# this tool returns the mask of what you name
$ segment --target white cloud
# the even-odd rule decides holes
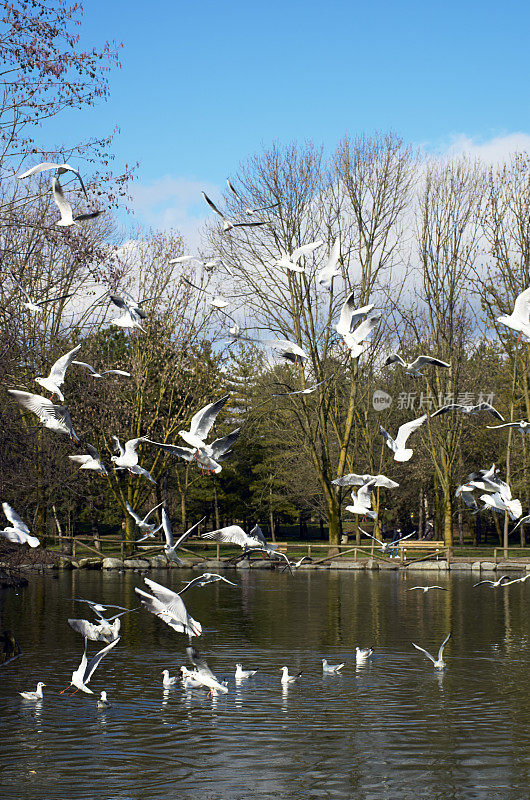
[[[136,217],[140,222],[158,230],[174,229],[183,235],[187,249],[196,250],[200,243],[200,227],[211,214],[202,197],[201,190],[215,198],[220,196],[219,187],[209,183],[201,183],[185,178],[177,178],[167,175],[149,184],[136,183],[131,187],[132,205]]]
[[[530,152],[530,133],[517,132],[482,140],[470,137],[465,134],[459,134],[452,137],[450,144],[440,149],[443,155],[453,156],[466,155],[474,158],[478,158],[489,164],[496,164],[504,162],[513,154],[517,152]]]

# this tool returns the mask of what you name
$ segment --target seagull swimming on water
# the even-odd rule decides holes
[[[251,678],[257,673],[257,670],[244,670],[241,663],[237,663],[235,673],[235,681],[239,681]]]
[[[46,686],[46,684],[42,682],[38,682],[37,685],[36,690],[34,691],[19,692],[19,694],[23,699],[33,701],[43,700],[43,695],[42,688]]]
[[[372,656],[373,652],[373,648],[367,648],[363,649],[363,648],[356,647],[356,661],[359,665],[359,663],[364,663]]]
[[[445,646],[452,634],[450,632],[445,639],[439,649],[438,654],[436,659],[427,651],[423,648],[419,646],[414,643],[412,643],[415,648],[420,651],[424,653],[433,663],[435,669],[445,669],[446,664],[443,660],[443,651]]]
[[[206,662],[200,655],[196,648],[189,645],[186,649],[187,654],[195,669],[192,673],[193,677],[205,687],[215,692],[227,693],[228,689],[225,684],[220,682],[211,670]]]
[[[282,672],[281,683],[285,685],[295,682],[302,674],[301,671],[295,675],[290,675],[287,666],[283,666],[280,671]]]
[[[170,688],[174,686],[179,679],[177,676],[170,676],[169,670],[165,669],[162,671],[163,679],[163,688]]]
[[[345,663],[337,664],[332,665],[328,663],[326,659],[322,659],[322,668],[324,674],[338,674],[345,665]]]

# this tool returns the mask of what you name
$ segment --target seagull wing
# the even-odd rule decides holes
[[[59,181],[55,176],[52,182],[52,192],[54,200],[61,214],[61,220],[69,221],[71,220],[73,224],[72,208],[70,204],[66,199]]]
[[[119,439],[114,435],[112,435],[111,438],[114,447],[114,451],[119,453],[120,457],[124,455],[125,451]]]
[[[110,294],[109,299],[115,306],[121,310],[128,311],[130,312],[130,307],[123,298],[118,295],[114,294]]]
[[[231,193],[241,202],[243,202],[242,198],[241,197],[235,188],[232,184],[228,178],[227,180],[227,185]],[[207,202],[209,202],[207,197],[204,195]],[[216,210],[215,207],[214,210]]]
[[[49,377],[59,387],[64,381],[66,371],[68,367],[73,361],[75,356],[80,350],[82,345],[80,344],[58,359],[52,366]]]
[[[75,360],[72,360],[71,363],[74,364],[79,365],[88,369],[91,373],[96,374],[97,371],[89,364],[88,363]]]
[[[353,330],[352,335],[353,339],[359,344],[365,340],[373,331],[381,318],[381,315],[373,315],[363,320],[359,326]]]
[[[230,395],[228,394],[218,400],[209,404],[198,411],[192,418],[190,426],[190,432],[204,441],[213,425],[218,414],[229,399]]]
[[[409,436],[424,423],[427,418],[426,413],[420,417],[403,424],[399,427],[395,442],[399,449],[404,448]]]
[[[132,456],[134,455],[138,455],[138,447],[141,442],[145,441],[145,437],[139,437],[134,439],[128,440],[125,444],[124,454]]]
[[[104,657],[109,653],[111,649],[117,645],[120,640],[120,636],[112,642],[100,650],[86,665],[84,675],[83,682],[84,684],[88,683],[92,675],[98,666],[103,657]]]
[[[515,301],[513,314],[528,323],[530,315],[530,287],[519,294]]]
[[[438,652],[438,661],[442,660],[443,652],[444,648],[450,638],[452,634],[451,632],[450,632],[445,639],[441,645]],[[442,587],[438,587],[436,588],[440,588]]]
[[[72,423],[68,407],[56,405],[53,402],[42,396],[21,391],[8,389],[8,393],[12,394],[19,403],[27,409],[36,414],[43,423],[44,423],[52,418],[68,427],[74,437]]]
[[[411,364],[411,368],[415,370],[427,365],[432,365],[436,366],[449,368],[450,364],[439,359],[432,357],[423,355],[416,358]]]
[[[486,411],[498,419],[502,422],[504,422],[504,418],[501,413],[490,404],[486,402],[482,402],[475,406],[473,410],[478,412],[481,411]]]
[[[291,253],[290,260],[295,263],[303,256],[307,255],[319,247],[323,244],[323,240],[318,240],[311,243],[305,244],[297,248]]]
[[[371,491],[375,486],[376,482],[374,478],[360,487],[357,493],[357,498],[360,504],[370,509],[371,507]]]
[[[201,538],[208,539],[224,543],[232,543],[244,548],[251,542],[250,538],[240,526],[236,525],[232,525],[209,532],[201,534]]]
[[[211,444],[212,458],[217,461],[219,457],[227,453],[238,438],[242,428],[237,428],[229,434],[223,437],[217,439]]]
[[[383,365],[383,366],[387,366],[395,363],[399,363],[401,367],[406,367],[407,365],[403,358],[397,353],[394,353],[388,356]]]
[[[360,475],[353,473],[351,473],[333,480],[332,484],[340,486],[347,486],[362,485],[365,480],[365,475]]]
[[[87,620],[81,619],[68,619],[68,623],[72,629],[82,635],[85,639],[89,639],[92,641],[99,641],[101,634],[101,629],[99,624],[92,623]]]
[[[125,504],[128,512],[133,518],[137,524],[141,524],[143,521],[141,517],[134,511],[128,501],[127,500]]]
[[[56,169],[61,165],[55,163],[49,162],[43,162],[36,165],[18,176],[19,179],[23,179],[31,176],[38,173],[49,170]]]
[[[22,519],[9,503],[3,501],[2,506],[5,515],[9,522],[16,528],[25,533],[29,535],[30,534],[30,530],[26,523],[24,523]]]
[[[144,518],[144,520],[142,521],[146,522],[149,517],[161,506],[163,505],[163,502],[161,502],[151,509]]]
[[[336,331],[343,336],[351,332],[351,321],[352,315],[355,309],[355,305],[354,292],[352,292],[345,301],[342,306],[340,316],[339,322],[336,326]]]
[[[166,542],[166,546],[173,549],[174,543],[174,539],[173,534],[172,527],[169,516],[165,508],[163,508],[162,513],[162,526],[165,536]]]
[[[415,648],[420,651],[424,653],[433,663],[433,664],[437,662],[436,661],[430,653],[423,648],[419,646],[414,643],[412,643]]]
[[[192,533],[206,518],[204,515],[203,518],[193,525],[178,538],[175,544],[175,549],[183,543]]]
[[[203,194],[204,199],[213,211],[217,214],[223,219],[225,219],[225,217],[223,213],[219,210],[212,200],[208,197],[204,191],[202,191],[202,196]]]

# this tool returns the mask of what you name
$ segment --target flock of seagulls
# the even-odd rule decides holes
[[[189,429],[181,429],[178,434],[187,446],[153,441],[143,435],[122,444],[115,434],[111,438],[116,453],[110,458],[114,470],[127,470],[156,484],[149,472],[140,465],[140,444],[156,447],[217,475],[241,432],[238,427],[226,436],[208,442],[211,430],[231,396],[227,395],[200,408],[191,418]],[[203,627],[187,610],[181,595],[216,582],[237,585],[218,574],[206,573],[188,582],[179,593],[145,577],[146,589],[134,587],[142,607],[178,633],[188,637],[187,656],[193,668],[181,667],[179,680],[164,669],[162,684],[168,690],[180,680],[185,687],[203,687],[212,694],[229,692],[226,683],[218,679],[191,641],[203,634]],[[92,470],[105,478],[109,472],[95,446],[81,441],[75,432],[67,405],[54,404],[54,396],[64,404],[63,386],[68,369],[73,365],[86,369],[94,379],[109,375],[130,378],[130,373],[112,368],[99,371],[88,363],[75,359],[83,347],[80,343],[53,363],[48,376],[36,376],[34,380],[50,394],[50,398],[17,389],[7,390],[22,407],[36,415],[45,428],[68,436],[74,443],[83,445],[87,453],[68,456],[81,469]],[[100,664],[120,642],[121,615],[139,610],[121,608],[111,617],[104,616],[111,607],[85,600],[97,617],[96,621],[69,619],[68,624],[84,638],[84,651],[78,668],[74,670],[67,689],[93,694],[88,684]],[[471,474],[456,492],[468,506],[479,509],[473,492],[479,490],[483,508],[505,513],[514,521],[522,516],[522,507],[494,467]],[[344,301],[335,328],[352,358],[358,358],[370,347],[370,338],[382,318],[371,303],[357,309],[353,292]],[[201,534],[203,540],[234,544],[243,550],[237,558],[249,558],[256,553],[281,563],[292,572],[304,559],[294,564],[267,539],[257,524],[248,533],[236,524]],[[79,172],[69,165],[44,162],[18,176],[22,179],[54,169],[51,192],[61,216],[56,225],[67,228],[100,215],[100,210],[75,215],[58,179],[69,172],[76,177],[87,200],[87,192]],[[351,493],[353,504],[346,507],[347,512],[376,520],[377,514],[372,508],[371,494],[376,487],[396,488],[399,484],[383,475],[359,475],[352,473],[334,480],[337,486],[358,486]],[[200,523],[193,526],[175,541],[167,509],[162,508],[160,525],[148,520],[164,504],[159,504],[143,516],[127,503],[125,508],[143,535],[138,541],[154,537],[162,528],[165,539],[164,551],[169,561],[181,563],[176,551]],[[125,293],[109,295],[109,301],[123,313],[110,323],[133,332],[145,332],[142,322],[148,317],[142,302]],[[381,426],[380,431],[396,462],[408,462],[414,451],[406,446],[410,436],[426,422],[428,414],[400,425],[395,439]],[[289,273],[302,274],[307,270],[302,260],[324,245],[322,240],[308,242],[287,253],[277,240],[279,254],[272,265]],[[497,321],[530,340],[530,287],[517,298],[512,314],[499,317]],[[397,365],[413,378],[421,377],[425,368],[449,369],[451,364],[425,354],[408,363],[398,352],[390,354],[383,366]],[[472,406],[450,404],[431,413],[431,418],[448,413],[478,414],[485,411],[502,422],[493,428],[515,427],[525,432],[530,421],[508,422],[487,402]],[[1,505],[10,524],[0,534],[12,542],[37,547],[39,541],[9,504]],[[272,349],[285,363],[303,366],[309,357],[300,344],[288,340],[266,339],[260,343]],[[341,274],[339,238],[332,243],[327,261],[318,274],[318,284],[329,291],[335,278]],[[204,200],[222,222],[223,233],[235,228],[268,225],[267,220],[236,221],[230,218],[203,192]],[[36,301],[17,281],[29,313],[39,313],[45,303],[67,299],[68,295]],[[448,634],[440,647],[436,658],[413,642],[413,647],[425,654],[437,670],[444,669],[443,651],[452,633]],[[530,574],[510,581],[503,575],[496,581],[480,581],[475,587],[488,582],[495,588],[526,580]],[[44,683],[38,682],[36,691],[19,693],[25,700],[42,701]],[[250,680],[257,672],[236,664],[235,681]],[[287,665],[281,668],[281,684],[286,686],[298,680],[302,673],[290,674]],[[345,664],[330,664],[322,658],[322,674],[339,675]],[[364,664],[372,657],[373,649],[356,648],[356,664]],[[250,217],[274,208],[275,204],[258,208],[242,207],[243,215]],[[236,324],[230,330],[233,340],[253,341]],[[213,294],[209,304],[222,312],[229,302]],[[287,395],[310,394],[326,381],[322,381],[301,390],[290,390]],[[105,643],[89,660],[88,641]],[[414,535],[410,534],[388,544],[376,541],[383,551]],[[441,586],[416,586],[409,589],[418,591],[445,590]],[[228,188],[237,202],[244,203],[236,188],[228,180]],[[98,708],[109,706],[105,690],[98,701]],[[194,257],[182,256],[171,260],[182,264]],[[191,288],[203,291],[188,281]]]

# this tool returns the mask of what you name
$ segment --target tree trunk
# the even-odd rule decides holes
[[[335,546],[335,549],[330,549],[329,554],[332,555],[339,552],[336,546],[340,544],[342,532],[342,528],[340,508],[340,504],[337,496],[334,494],[327,498],[327,512],[329,531],[329,542],[330,546]]]
[[[460,546],[463,546],[464,542],[463,535],[463,517],[462,512],[460,509],[458,512],[458,522],[459,538],[459,542]]]
[[[418,521],[418,539],[422,540],[424,533],[424,496],[423,489],[420,489],[419,498]]]
[[[213,480],[214,508],[215,516],[215,524],[217,529],[221,528],[220,527],[219,512],[218,501],[217,490],[215,478]]]
[[[452,547],[453,543],[452,499],[451,495],[448,491],[444,496],[443,511],[443,536],[445,547]]]
[[[269,511],[270,533],[271,540],[274,544],[276,541],[273,509],[272,502],[272,484],[269,487]]]

